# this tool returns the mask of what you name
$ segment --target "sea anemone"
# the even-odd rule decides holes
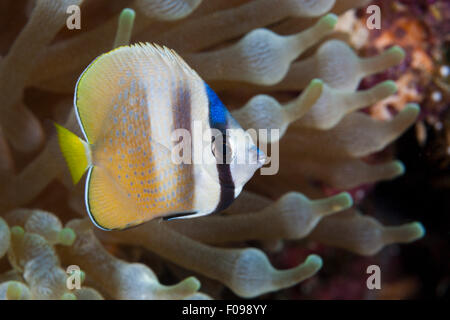
[[[317,242],[363,255],[373,255],[389,244],[411,242],[422,237],[425,231],[420,223],[414,222],[398,226],[384,226],[375,219],[360,212],[348,191],[404,174],[405,168],[400,161],[373,162],[369,156],[382,150],[414,123],[420,108],[414,104],[407,105],[392,119],[380,122],[361,110],[396,92],[395,82],[386,81],[366,90],[358,90],[359,83],[366,76],[383,71],[401,62],[405,54],[400,47],[393,47],[377,56],[360,58],[341,34],[333,31],[339,15],[351,9],[367,5],[367,0],[319,0],[313,1],[291,0],[141,0],[127,1],[125,11],[123,2],[68,0],[48,0],[28,1],[26,6],[5,0],[0,11],[2,27],[0,49],[6,53],[0,60],[0,177],[0,299],[194,299],[221,298],[224,286],[240,297],[251,298],[290,287],[315,275],[322,267],[322,259],[314,253],[294,268],[282,270],[273,267],[266,253],[281,249],[287,241]],[[280,134],[260,138],[260,142],[270,142],[271,155],[279,152],[279,172],[272,176],[257,175],[231,207],[215,215],[184,221],[152,221],[127,231],[107,232],[96,229],[87,217],[84,205],[82,184],[73,187],[48,119],[62,123],[71,130],[80,133],[73,110],[72,102],[75,82],[83,70],[96,56],[130,42],[154,42],[176,50],[219,94],[240,124],[247,129],[279,129]],[[67,7],[80,4],[82,15],[81,30],[66,30]],[[72,290],[68,284],[67,267],[76,265],[82,270],[81,288]],[[170,273],[177,283],[162,284],[159,279],[163,273]]]

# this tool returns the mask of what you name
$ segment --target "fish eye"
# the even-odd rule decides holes
[[[234,156],[233,149],[231,145],[230,140],[231,140],[229,136],[225,134],[220,134],[222,135],[214,136],[212,138],[211,149],[212,153],[216,159],[218,164],[228,164],[232,161]]]

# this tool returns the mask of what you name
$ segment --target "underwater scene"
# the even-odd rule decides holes
[[[450,299],[450,1],[444,0],[0,0],[0,300],[231,300],[241,301],[276,300],[385,300]]]

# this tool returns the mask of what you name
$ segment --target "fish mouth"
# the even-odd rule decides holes
[[[265,153],[259,150],[258,149],[257,157],[257,161],[260,167],[264,165],[266,162],[268,158]]]

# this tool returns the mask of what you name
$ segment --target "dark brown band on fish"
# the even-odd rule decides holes
[[[191,92],[187,81],[184,81],[175,83],[170,91],[171,97],[172,112],[173,122],[173,130],[184,129],[191,133],[191,122],[192,100]],[[190,165],[185,163],[181,163],[179,173],[185,176],[184,180],[190,181],[194,181],[193,167]],[[178,185],[177,191],[180,195],[182,186]],[[192,194],[192,200],[193,198],[193,190],[191,187],[189,198]],[[181,141],[174,141],[173,147]]]

